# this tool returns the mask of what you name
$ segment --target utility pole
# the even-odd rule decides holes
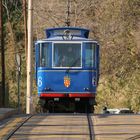
[[[30,114],[32,113],[31,110],[32,112],[31,106],[32,108],[32,81],[33,83],[32,78],[32,59],[33,43],[33,0],[28,0],[28,49],[27,53],[28,51],[27,64],[27,88],[26,103],[26,114]]]
[[[3,32],[3,11],[2,0],[0,0],[0,40],[1,54],[1,61],[2,75],[1,74],[2,78],[2,104],[4,108],[5,106],[5,60],[4,51],[4,47]]]
[[[25,55],[27,59],[27,40],[28,42],[27,37],[27,17],[26,4],[26,0],[23,0],[23,8],[24,22],[24,27],[25,41]]]

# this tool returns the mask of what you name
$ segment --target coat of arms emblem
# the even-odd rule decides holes
[[[71,83],[70,78],[69,76],[65,76],[64,79],[64,86],[68,88],[70,85],[70,81]]]

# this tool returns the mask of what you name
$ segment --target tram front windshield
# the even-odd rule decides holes
[[[81,59],[81,44],[79,43],[54,43],[53,50],[53,67],[57,67],[61,68],[62,66],[62,68],[69,67],[80,67],[82,66],[81,62],[82,64]]]

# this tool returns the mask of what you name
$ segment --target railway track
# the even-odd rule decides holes
[[[30,140],[43,139],[48,140],[46,139],[61,140],[78,140],[95,140],[93,128],[93,124],[92,119],[90,114],[41,114],[39,115],[33,115],[28,117],[24,122],[17,126],[17,128],[13,130],[10,134],[6,136],[4,140],[23,140],[27,139]]]
[[[18,123],[17,127],[8,134],[3,140],[35,140],[88,140],[140,140],[140,115],[103,115],[81,114],[55,114],[52,113],[48,114],[39,114],[26,117],[24,117],[24,122],[23,120],[21,124]]]

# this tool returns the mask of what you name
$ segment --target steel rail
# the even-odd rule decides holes
[[[93,135],[93,131],[94,133],[93,129],[94,131],[93,126],[92,120],[90,114],[87,114],[87,118],[89,130],[90,140],[95,140],[95,137]]]
[[[30,118],[34,116],[35,115],[31,115],[26,119],[19,125],[12,131],[6,136],[5,135],[4,140],[8,140],[14,135],[16,131],[20,129]]]
[[[72,134],[68,133],[61,134],[57,133],[53,133],[53,135],[59,135],[57,136],[62,135],[85,135],[89,136],[89,140],[95,140],[94,130],[93,127],[93,123],[91,117],[91,115],[87,113],[86,118],[87,116],[87,124],[89,133],[88,134],[86,133],[82,134],[84,133],[80,134],[82,133],[78,133],[74,134],[76,133],[70,133]],[[20,124],[12,131],[6,136],[5,135],[4,140],[8,140],[13,137],[18,130],[24,125],[25,127],[26,125],[27,124],[24,123],[28,122],[28,120],[32,118],[34,115],[31,115],[27,118]],[[23,134],[16,134],[17,135],[23,136],[30,135],[52,135],[52,133],[34,134],[36,133],[32,134],[25,133]],[[41,126],[58,126],[56,125],[38,125]],[[71,116],[76,116],[79,114],[74,114],[72,115],[71,113]],[[26,127],[31,126],[39,126],[37,125],[27,125],[28,126]],[[41,115],[44,116],[44,115],[45,114]],[[82,116],[84,115],[83,113]],[[62,126],[64,125],[59,125]],[[69,125],[72,126],[74,125]],[[47,115],[49,115],[48,113]],[[79,124],[78,126],[80,126]],[[83,126],[82,124],[81,126]]]
[[[140,134],[136,134],[138,135],[131,137],[125,140],[136,140],[140,138]]]

